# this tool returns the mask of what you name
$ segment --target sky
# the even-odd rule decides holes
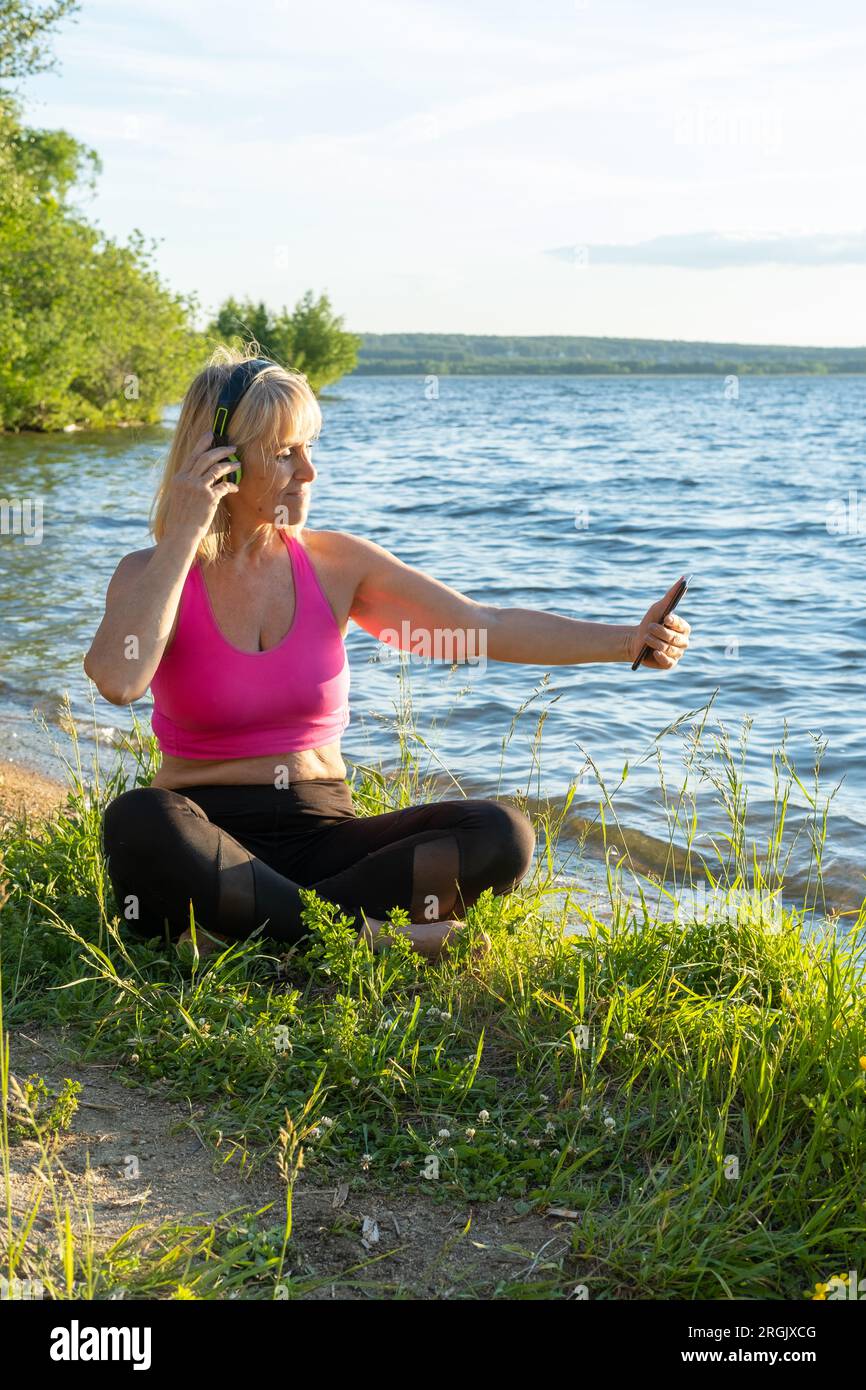
[[[99,152],[104,166],[95,192],[79,204],[108,234],[123,240],[134,227],[157,241],[157,268],[173,290],[196,293],[204,316],[230,295],[291,307],[308,288],[326,294],[354,332],[579,334],[847,346],[866,343],[866,83],[866,8],[854,0],[728,0],[723,4],[657,0],[353,0],[84,0],[78,17],[56,31],[57,69],[20,87],[31,124],[66,128]]]

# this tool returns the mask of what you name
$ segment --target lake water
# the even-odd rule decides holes
[[[478,669],[412,662],[411,682],[418,726],[467,790],[489,795],[532,786],[555,799],[584,771],[573,805],[592,817],[600,799],[585,768],[584,751],[614,786],[628,759],[631,775],[615,801],[622,824],[664,839],[654,760],[640,763],[659,731],[716,696],[712,715],[736,733],[744,716],[754,719],[745,771],[757,827],[769,819],[772,753],[788,725],[790,753],[808,781],[816,736],[828,741],[823,768],[827,791],[841,782],[831,806],[826,864],[833,902],[850,905],[863,899],[866,838],[866,745],[864,735],[866,480],[863,378],[680,378],[464,377],[424,378],[348,378],[326,395],[310,525],[356,531],[477,600],[612,622],[633,622],[684,571],[696,576],[682,610],[693,626],[693,649],[671,677],[631,672],[628,665],[557,667],[502,749],[516,711],[538,687],[546,668],[494,663]],[[145,520],[176,410],[159,427],[103,433],[0,438],[0,499],[35,499],[43,505],[43,539],[32,546],[22,534],[0,536],[0,755],[52,765],[51,746],[32,720],[34,706],[55,722],[65,690],[87,738],[92,718],[81,658],[100,619],[107,581],[123,554],[149,544]],[[393,762],[397,666],[366,633],[352,626],[347,641],[352,669],[352,721],[343,741],[347,760]],[[127,726],[127,714],[97,698],[97,719],[105,728]],[[675,781],[681,736],[664,740],[666,773]],[[533,741],[536,718],[547,707],[538,772]],[[807,847],[802,837],[791,860],[795,877],[806,870]],[[805,799],[796,793],[791,824],[802,829]],[[705,829],[721,829],[724,820],[707,804]]]

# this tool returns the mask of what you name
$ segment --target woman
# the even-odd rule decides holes
[[[146,935],[189,932],[191,902],[197,922],[212,935],[239,940],[263,925],[266,936],[291,944],[304,938],[300,888],[311,888],[352,916],[374,944],[392,907],[406,909],[412,925],[404,929],[417,952],[438,955],[463,912],[487,888],[502,894],[520,882],[531,862],[535,837],[528,819],[504,801],[480,799],[449,800],[369,817],[355,815],[339,740],[348,722],[349,669],[343,641],[350,618],[372,635],[458,632],[493,660],[548,665],[634,660],[644,645],[652,649],[645,666],[672,669],[688,647],[689,625],[673,614],[661,625],[665,599],[653,605],[639,625],[623,627],[584,622],[545,612],[480,604],[403,562],[375,543],[347,532],[306,529],[315,476],[311,450],[322,423],[318,404],[303,375],[221,348],[186,393],[153,510],[153,547],[125,556],[109,584],[105,615],[85,660],[85,669],[107,701],[124,706],[153,689],[153,725],[163,760],[151,787],[126,791],[107,807],[103,842],[119,909],[133,928]],[[215,422],[226,430],[234,443],[213,447]]]

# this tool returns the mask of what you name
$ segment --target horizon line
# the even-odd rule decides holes
[[[866,352],[866,342],[854,346],[837,345],[823,346],[805,343],[752,343],[731,339],[705,339],[650,337],[641,337],[624,334],[615,335],[611,334],[516,333],[456,332],[448,330],[390,330],[366,332],[356,329],[347,330],[360,337],[409,337],[488,338],[494,340],[510,338],[532,340],[549,338],[570,341],[587,341],[679,344],[689,346],[738,347],[754,349],[795,349],[819,352]]]

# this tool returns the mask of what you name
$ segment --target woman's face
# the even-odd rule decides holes
[[[303,524],[308,514],[312,484],[318,475],[312,461],[313,440],[286,440],[275,450],[271,443],[248,446],[238,453],[244,468],[239,491],[230,498],[234,510],[239,503],[241,508],[254,510],[259,521],[267,520],[276,526],[291,527]]]

